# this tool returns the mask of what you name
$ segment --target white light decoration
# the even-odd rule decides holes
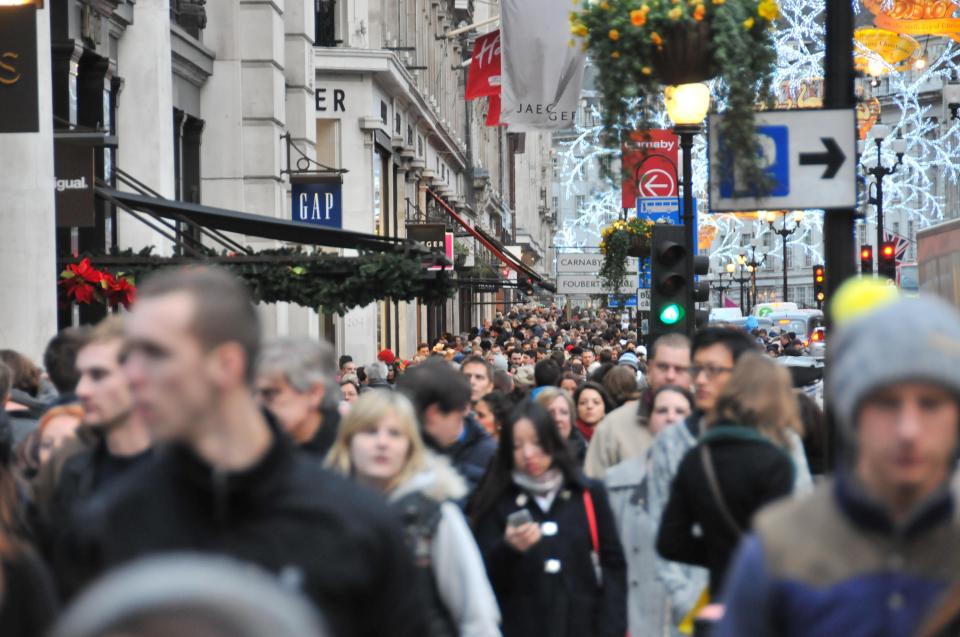
[[[917,230],[938,222],[945,217],[944,183],[956,184],[960,175],[960,120],[945,118],[939,99],[924,105],[920,93],[935,91],[952,78],[960,78],[960,44],[945,37],[930,40],[924,65],[900,71],[889,67],[876,88],[870,85],[869,77],[857,81],[866,96],[882,96],[885,106],[883,122],[890,127],[889,138],[903,137],[896,150],[905,149],[903,164],[895,176],[884,181],[884,207],[887,218],[901,214],[914,221]],[[773,85],[779,93],[798,92],[813,79],[823,77],[825,30],[823,22],[824,0],[779,0],[782,17],[774,34],[779,59]],[[755,215],[707,214],[705,136],[697,135],[694,147],[694,193],[698,201],[700,228],[715,235],[709,252],[718,265],[733,262],[744,249],[742,235],[747,231],[766,246],[764,252],[779,259],[783,243],[763,238],[770,230],[766,223],[760,223]],[[557,178],[568,196],[573,198],[589,175],[596,174],[601,161],[619,161],[620,150],[604,148],[601,142],[601,116],[596,107],[588,107],[584,124],[578,124],[574,139],[559,144]],[[602,181],[594,183],[577,218],[564,220],[555,238],[555,244],[564,248],[597,246],[601,229],[621,213],[619,184]],[[822,211],[812,210],[799,213],[800,229],[789,238],[788,246],[808,252],[813,263],[822,263]],[[890,166],[897,161],[893,143],[882,144],[883,163]],[[860,159],[862,168],[877,160],[875,146],[869,142]],[[874,222],[875,206],[863,205],[867,221]],[[664,111],[657,124],[663,128],[671,127]],[[861,169],[864,186],[873,180]]]

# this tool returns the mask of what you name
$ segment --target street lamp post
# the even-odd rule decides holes
[[[721,271],[718,276],[718,282],[715,286],[719,294],[719,306],[723,308],[724,300],[724,293],[732,287],[734,280],[733,270],[728,267],[734,264],[728,264],[725,271]],[[729,274],[730,278],[730,282],[724,285],[724,274]]]
[[[692,149],[694,136],[702,132],[702,123],[707,114],[710,104],[710,89],[703,83],[694,83],[666,87],[664,93],[667,113],[674,125],[674,133],[678,136],[682,155],[683,223],[685,227],[688,248],[685,266],[689,281],[686,302],[686,308],[691,317],[688,323],[692,329],[695,324],[694,299],[694,249],[697,231],[694,223],[692,183]]]
[[[756,282],[757,273],[764,264],[766,260],[766,255],[763,255],[758,261],[756,253],[757,240],[755,239],[750,242],[749,248],[751,252],[749,261],[744,253],[739,255],[737,260],[740,265],[747,268],[751,276],[751,308],[757,304],[757,280]]]
[[[788,238],[796,232],[800,227],[803,218],[803,214],[800,210],[794,214],[794,226],[788,229],[787,224],[787,211],[783,211],[782,226],[779,230],[774,227],[774,214],[766,211],[762,211],[758,213],[760,221],[768,224],[770,231],[782,237],[783,284],[783,301],[788,301],[788,277],[787,248]]]
[[[732,282],[737,282],[740,286],[740,307],[743,314],[749,314],[750,308],[744,306],[745,288],[746,283],[750,282],[755,269],[751,266],[746,266],[742,263],[736,263],[731,262],[726,265],[726,271],[730,274]],[[739,265],[739,276],[734,275],[737,270]],[[746,298],[749,300],[749,296]]]
[[[884,242],[883,195],[883,179],[895,173],[902,164],[906,148],[906,140],[900,137],[895,138],[892,144],[897,160],[892,166],[884,166],[882,159],[882,145],[885,138],[889,136],[891,129],[889,125],[877,124],[870,130],[870,136],[876,147],[876,159],[867,159],[867,173],[875,178],[876,188],[876,196],[870,198],[869,203],[875,204],[877,213],[876,217],[877,233],[875,252],[879,253]],[[861,152],[865,151],[865,143],[861,141]]]

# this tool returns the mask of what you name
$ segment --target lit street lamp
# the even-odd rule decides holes
[[[782,226],[779,230],[774,227],[774,213],[766,211],[761,211],[757,213],[760,221],[768,224],[770,230],[782,238],[783,281],[783,301],[788,301],[788,275],[787,252],[787,245],[788,237],[794,234],[800,227],[803,218],[803,214],[800,210],[794,214],[794,226],[788,229],[787,224],[787,211],[783,211]]]
[[[666,87],[664,91],[667,113],[674,125],[674,133],[678,136],[682,155],[683,221],[685,227],[688,248],[685,266],[689,281],[686,303],[687,311],[693,315],[694,307],[694,257],[693,248],[696,244],[697,229],[694,224],[692,182],[692,151],[694,135],[702,132],[702,123],[707,114],[710,104],[710,89],[704,83],[692,83]],[[690,326],[696,325],[691,319]]]
[[[869,134],[876,147],[876,159],[868,157],[865,161],[867,172],[875,178],[876,188],[876,195],[867,201],[874,204],[877,210],[876,221],[877,230],[876,251],[880,250],[884,242],[883,195],[883,181],[884,177],[894,174],[902,164],[906,148],[906,140],[901,137],[894,138],[892,145],[897,161],[890,167],[883,165],[881,148],[884,140],[890,135],[891,129],[889,125],[877,124],[871,129]],[[864,141],[860,141],[861,153],[863,153],[866,145]]]

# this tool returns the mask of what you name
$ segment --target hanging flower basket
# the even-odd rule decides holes
[[[627,256],[631,257],[644,258],[649,257],[651,250],[651,245],[649,237],[638,235],[631,235],[629,247],[627,251]]]
[[[599,275],[605,289],[612,294],[619,294],[629,274],[627,266],[627,257],[643,258],[650,255],[651,250],[652,222],[637,218],[626,220],[617,220],[602,230],[600,248],[604,258]]]
[[[651,54],[652,65],[657,77],[666,85],[677,85],[691,83],[705,82],[716,76],[710,25],[703,21],[691,23],[683,23],[664,32],[662,36],[662,48],[656,49]]]
[[[777,0],[582,0],[582,9],[571,13],[571,45],[586,49],[598,71],[596,85],[601,103],[606,138],[612,147],[620,147],[621,135],[637,129],[657,128],[658,115],[663,109],[663,91],[665,87],[718,79],[713,88],[715,101],[725,114],[717,128],[734,161],[710,171],[716,178],[730,178],[735,170],[744,183],[756,184],[756,195],[764,194],[771,184],[760,154],[748,151],[758,147],[754,114],[760,103],[772,104],[771,80],[776,60],[776,51],[772,35],[773,23],[780,16]]]

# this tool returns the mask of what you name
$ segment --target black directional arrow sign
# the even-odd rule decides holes
[[[810,165],[825,165],[826,167],[821,179],[833,179],[836,175],[846,159],[846,157],[838,144],[834,138],[822,137],[821,141],[826,149],[826,152],[818,153],[801,153],[799,156],[799,163],[801,166]]]

